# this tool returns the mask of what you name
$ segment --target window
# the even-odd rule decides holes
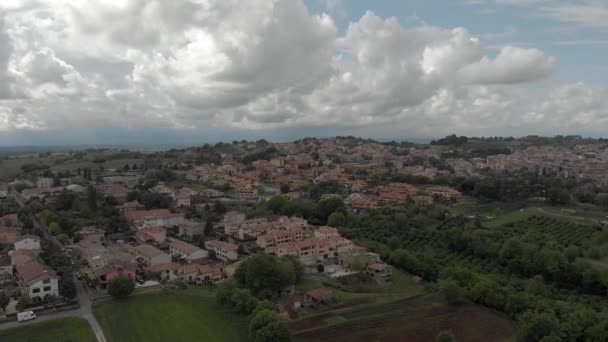
[[[43,282],[43,284],[47,284],[51,282],[51,280],[49,279],[44,279]]]
[[[51,286],[47,286],[43,288],[43,292],[44,291],[46,292],[51,291]]]
[[[36,288],[32,290],[32,293],[39,293],[40,292],[40,288]]]

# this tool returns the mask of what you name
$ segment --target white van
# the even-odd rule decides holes
[[[25,312],[21,312],[17,313],[17,317],[19,322],[35,319],[36,317],[36,316],[33,311],[23,311]]]

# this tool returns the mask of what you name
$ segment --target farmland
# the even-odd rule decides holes
[[[514,325],[506,318],[498,313],[483,307],[474,305],[449,306],[442,300],[433,296],[426,295],[380,304],[363,306],[338,310],[293,322],[290,326],[296,341],[401,341],[405,339],[419,341],[433,341],[438,333],[444,330],[451,330],[459,341],[506,341],[514,335]]]
[[[149,294],[133,297],[124,302],[108,300],[95,304],[94,313],[100,322],[108,342],[139,341],[244,341],[246,337],[246,322],[243,318],[216,306],[214,295],[212,291],[201,288],[193,288],[170,293]]]
[[[96,338],[89,324],[86,320],[79,318],[64,318],[44,322],[22,327],[5,330],[0,330],[0,341],[40,342],[95,342]]]

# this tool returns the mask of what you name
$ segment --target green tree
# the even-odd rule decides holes
[[[257,330],[252,334],[252,340],[255,342],[288,342],[292,340],[287,324],[282,320],[278,319],[268,323]]]
[[[16,306],[17,311],[22,311],[28,307],[29,305],[29,299],[27,295],[24,294],[19,297],[18,302]]]
[[[240,286],[249,288],[257,297],[269,297],[288,286],[296,283],[297,272],[293,263],[288,259],[266,254],[256,254],[244,260],[235,273],[234,278]]]
[[[449,279],[444,280],[440,280],[438,283],[439,289],[442,294],[449,304],[453,305],[462,303],[464,300],[464,289],[460,287],[460,286],[455,280]]]
[[[108,293],[116,299],[122,299],[127,297],[133,292],[134,288],[134,282],[126,276],[119,276],[110,280],[108,284]]]
[[[527,311],[519,317],[519,322],[518,339],[525,342],[539,341],[544,337],[554,335],[560,335],[559,321],[552,312],[533,312]]]
[[[337,227],[341,227],[345,225],[346,223],[346,216],[343,212],[339,211],[335,212],[333,212],[328,218],[327,224],[330,226]]]
[[[57,222],[51,222],[48,229],[49,231],[52,235],[56,236],[60,235],[62,231],[61,228]]]

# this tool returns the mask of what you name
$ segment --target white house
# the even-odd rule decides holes
[[[35,260],[30,261],[16,266],[16,273],[19,284],[23,291],[34,301],[41,300],[49,296],[59,296],[58,282],[59,278],[54,270],[48,266],[42,264]]]
[[[238,259],[238,245],[217,240],[213,240],[205,242],[205,246],[208,250],[212,250],[215,252],[215,256],[219,259],[225,262],[236,260]]]
[[[171,256],[155,247],[147,244],[144,244],[134,247],[134,249],[138,258],[143,259],[144,263],[148,266],[154,266],[158,265],[171,263]]]
[[[47,188],[52,187],[53,183],[53,179],[52,178],[38,177],[36,184],[38,188]]]
[[[40,242],[40,237],[33,235],[25,235],[20,237],[14,242],[14,246],[15,250],[28,250],[32,251],[35,255],[39,253],[41,249]]]
[[[170,245],[170,254],[172,257],[176,257],[184,259],[188,262],[192,262],[196,260],[207,258],[209,254],[207,251],[200,248],[192,245],[180,240],[173,240]]]

